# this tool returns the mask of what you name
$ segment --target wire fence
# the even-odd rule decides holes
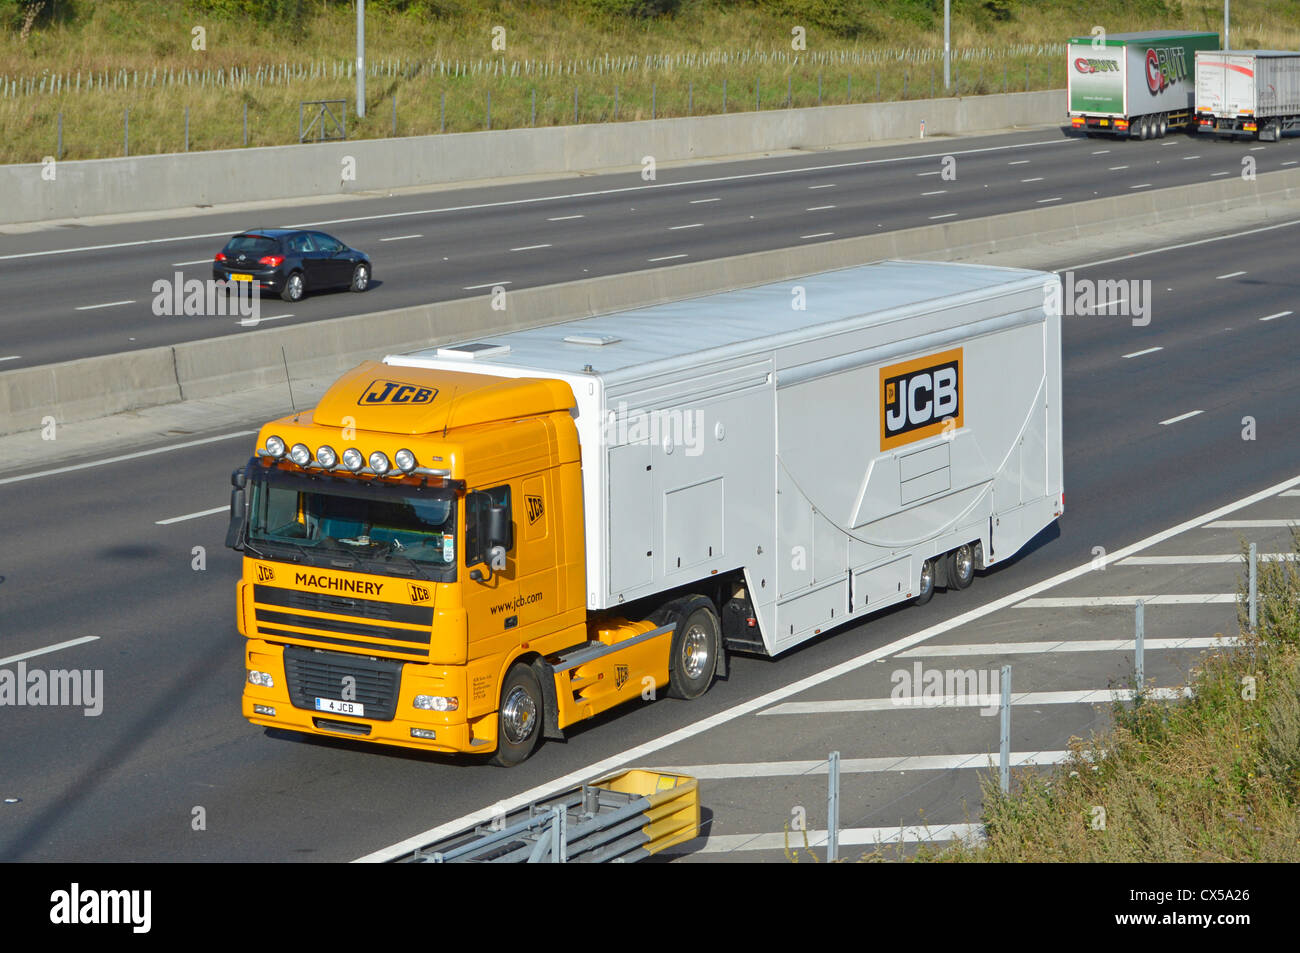
[[[383,59],[368,61],[366,75],[375,78],[413,78],[420,75],[453,78],[485,76],[512,77],[593,76],[639,72],[662,72],[732,66],[882,66],[899,63],[932,63],[943,61],[943,50],[929,47],[796,52],[756,50],[690,52],[560,60],[490,58],[409,60]],[[174,87],[250,89],[326,79],[343,80],[355,77],[356,62],[348,59],[322,60],[304,62],[193,69],[162,68],[48,72],[37,75],[0,75],[0,98]],[[960,48],[950,51],[954,62],[973,62],[1042,57],[1065,53],[1065,43]]]

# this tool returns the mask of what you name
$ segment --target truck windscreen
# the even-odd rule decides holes
[[[442,580],[454,579],[456,556],[456,494],[446,489],[364,484],[327,477],[307,476],[266,470],[250,472],[250,498],[248,516],[248,540],[257,547],[281,545],[308,559],[334,562],[347,556],[356,559],[360,571],[418,573]]]

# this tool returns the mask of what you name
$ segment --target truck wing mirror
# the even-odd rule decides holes
[[[489,558],[493,549],[500,548],[504,551],[510,542],[510,522],[508,509],[504,506],[493,505],[488,507],[486,515],[486,535],[489,548]],[[500,568],[504,568],[504,555],[502,555],[502,564]]]
[[[225,543],[226,547],[238,551],[244,550],[242,543],[245,527],[246,517],[245,490],[237,485],[231,492],[230,511],[230,520]]]

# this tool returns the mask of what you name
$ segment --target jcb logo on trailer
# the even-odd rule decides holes
[[[429,404],[437,394],[437,389],[388,380],[376,380],[371,383],[358,401],[359,405],[388,404]]]
[[[917,441],[942,432],[946,421],[952,420],[954,428],[961,428],[963,421],[962,381],[961,371],[962,350],[958,348],[918,359],[885,367],[880,370],[881,398],[881,450],[886,450]]]

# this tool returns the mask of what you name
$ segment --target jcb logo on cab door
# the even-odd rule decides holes
[[[359,405],[388,404],[429,404],[437,394],[437,389],[388,380],[376,380],[371,383],[358,401]]]
[[[429,601],[431,597],[429,587],[408,583],[408,590],[410,598],[413,603],[421,603]]]
[[[883,368],[880,372],[881,394],[881,451],[886,450],[920,440],[942,432],[946,421],[952,420],[954,427],[961,428],[963,420],[962,381],[961,372],[962,350],[959,348]]]

